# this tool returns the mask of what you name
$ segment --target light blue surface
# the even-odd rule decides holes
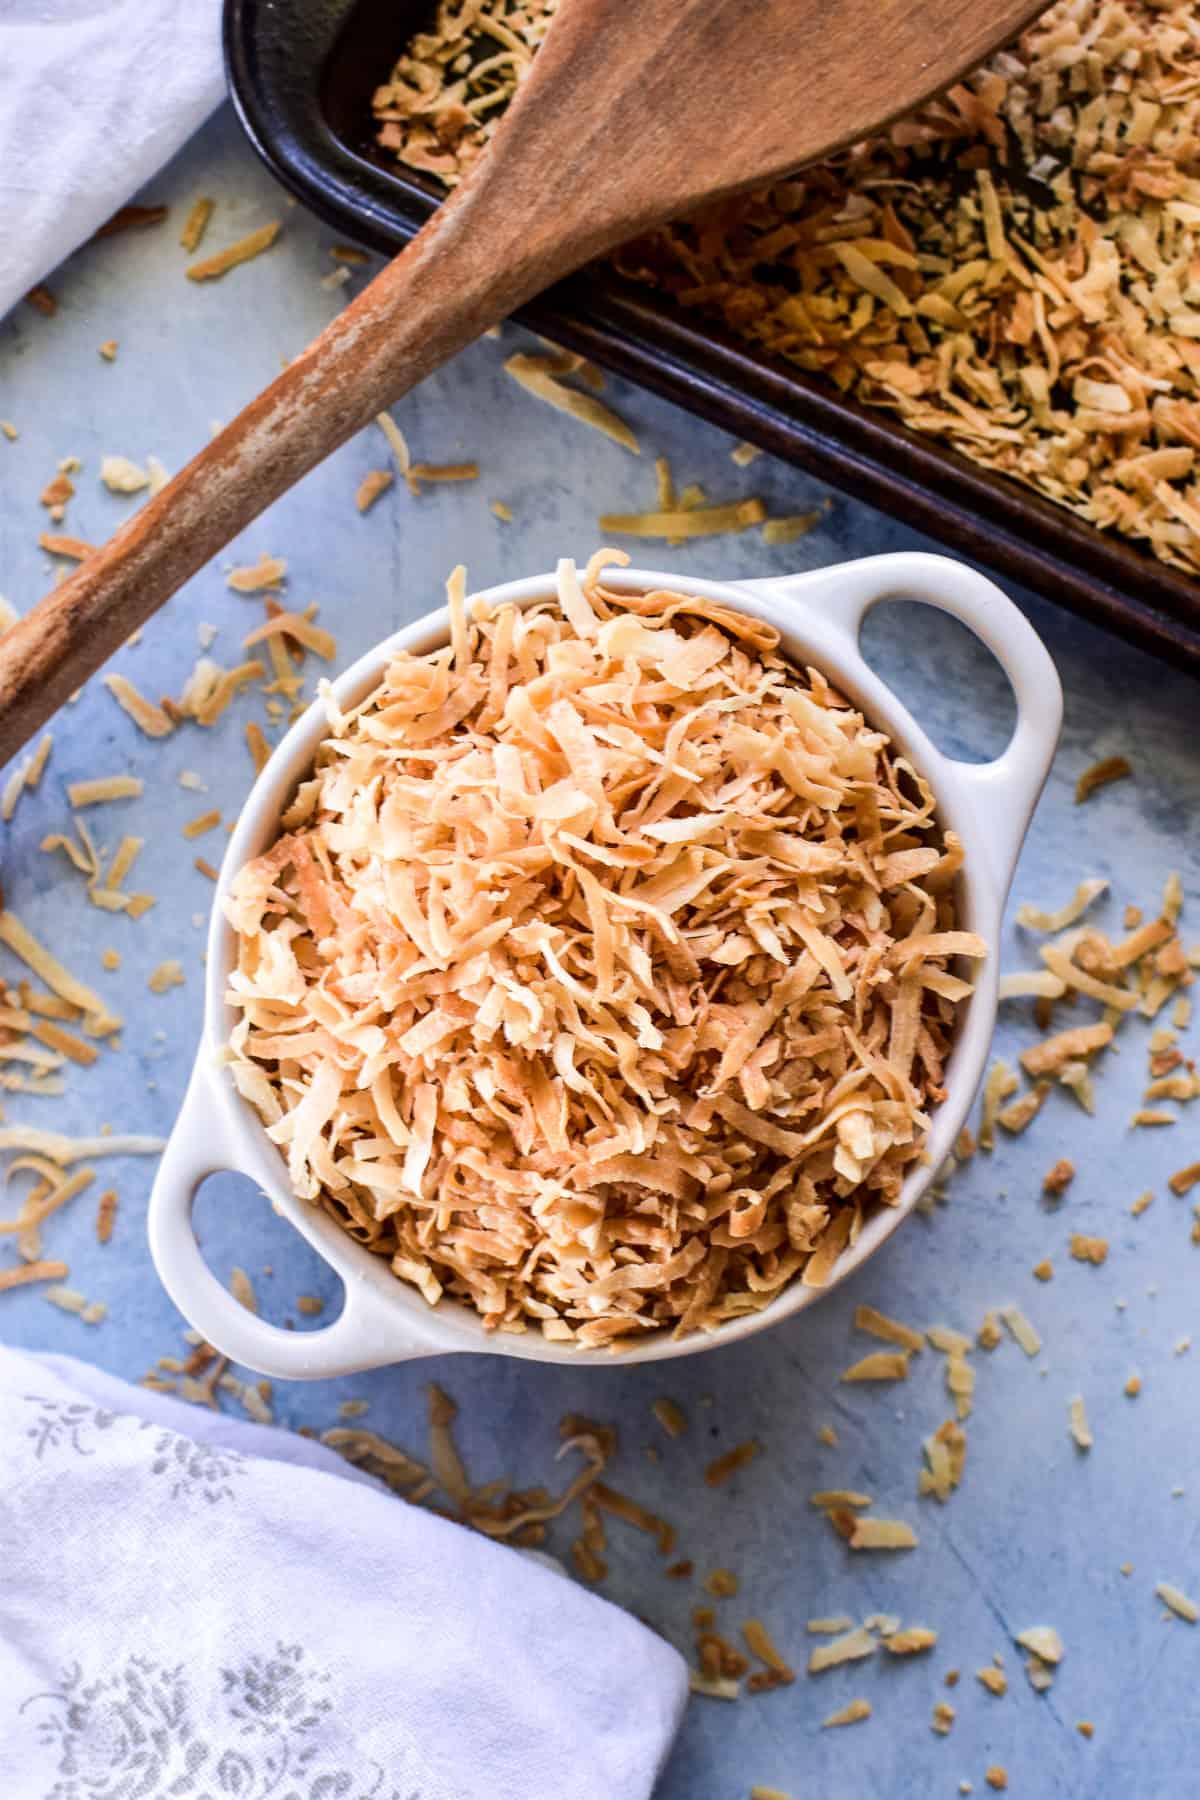
[[[823,1800],[985,1793],[984,1767],[1005,1764],[1014,1797],[1194,1795],[1200,1629],[1164,1619],[1153,1585],[1167,1579],[1200,1597],[1200,1460],[1194,1366],[1200,1343],[1191,1204],[1168,1193],[1166,1175],[1200,1154],[1191,1113],[1167,1131],[1129,1130],[1145,1079],[1146,1026],[1135,1022],[1099,1076],[1096,1119],[1056,1092],[1028,1133],[970,1164],[933,1220],[914,1219],[851,1285],[800,1319],[750,1343],[662,1369],[548,1370],[489,1357],[423,1362],[329,1384],[277,1386],[278,1418],[323,1430],[347,1396],[369,1399],[368,1425],[422,1454],[425,1381],[438,1378],[461,1403],[461,1435],[475,1480],[563,1481],[553,1462],[559,1416],[573,1408],[619,1424],[623,1449],[611,1479],[678,1523],[681,1555],[739,1572],[743,1591],[718,1609],[726,1627],[756,1613],[802,1669],[808,1617],[890,1611],[941,1633],[932,1657],[849,1666],[736,1706],[696,1700],[661,1787],[662,1800],[741,1800],[755,1782]],[[776,513],[831,503],[823,524],[790,549],[765,549],[758,533],[640,555],[655,566],[733,577],[776,573],[926,541],[768,458],[738,470],[722,433],[616,382],[607,395],[642,436],[640,460],[527,397],[500,370],[513,332],[468,351],[396,410],[416,457],[436,462],[478,457],[477,485],[386,494],[364,519],[353,506],[358,480],[388,458],[377,430],[345,447],[177,597],[113,663],[149,694],[178,693],[196,658],[201,623],[219,627],[212,654],[229,665],[263,608],[227,590],[221,570],[265,551],[289,558],[288,600],[318,603],[344,663],[437,602],[448,566],[463,559],[477,587],[536,571],[597,546],[597,513],[652,505],[655,453],[718,499],[760,492]],[[332,235],[285,203],[222,116],[150,190],[173,208],[167,228],[90,247],[52,281],[61,309],[52,321],[23,308],[0,327],[0,415],[18,425],[19,442],[0,442],[0,589],[23,611],[50,583],[38,494],[65,455],[84,461],[65,529],[98,541],[131,509],[98,484],[101,455],[157,456],[173,471],[333,314],[344,295],[322,289]],[[191,866],[196,851],[219,861],[220,833],[185,844],[181,825],[211,805],[233,819],[252,774],[241,732],[263,700],[244,697],[211,733],[189,726],[158,746],[141,737],[96,682],[58,720],[43,785],[2,830],[5,901],[127,1018],[120,1051],[71,1076],[62,1100],[5,1096],[6,1121],[166,1134],[182,1096],[201,1017],[201,931],[212,888]],[[1058,660],[1068,700],[1064,742],[1021,863],[1015,894],[1057,906],[1085,873],[1112,879],[1100,920],[1116,932],[1127,900],[1153,911],[1170,869],[1184,875],[1186,940],[1200,938],[1197,836],[1200,688],[1025,594],[1019,596]],[[9,1342],[71,1351],[134,1379],[179,1346],[180,1320],[157,1284],[143,1238],[149,1165],[112,1160],[89,1195],[47,1227],[47,1250],[69,1261],[71,1283],[111,1310],[93,1330],[27,1291],[2,1296],[0,1326]],[[977,1330],[986,1309],[1019,1301],[1044,1335],[1044,1355],[1029,1362],[1012,1341],[976,1358],[978,1389],[964,1485],[945,1508],[915,1495],[921,1440],[948,1415],[941,1359],[926,1351],[905,1386],[838,1388],[837,1372],[874,1345],[851,1330],[853,1305],[866,1300],[905,1320]],[[902,608],[871,621],[872,651],[944,747],[988,755],[1003,744],[1012,710],[999,672],[963,632]],[[88,819],[108,847],[126,830],[148,839],[134,883],[160,897],[141,923],[92,909],[78,877],[37,846],[66,822],[65,781],[125,770],[145,776],[144,798],[93,810]],[[213,1268],[250,1270],[267,1315],[282,1320],[304,1290],[336,1303],[337,1285],[252,1193],[222,1177],[199,1210]],[[608,1592],[686,1648],[698,1587],[666,1580],[647,1542],[613,1522]],[[200,192],[220,200],[206,251],[277,215],[287,228],[270,255],[205,288],[187,283],[177,238],[184,211]],[[813,1487],[862,1488],[922,1537],[911,1555],[852,1557],[807,1502]],[[1052,1693],[1031,1691],[1011,1634],[1037,1622],[1057,1626],[1067,1653]],[[1076,808],[1074,778],[1099,756],[1122,752],[1136,776]],[[701,1481],[711,1456],[752,1435],[765,1453],[719,1492]],[[96,1246],[93,1195],[111,1180],[122,1196],[113,1244]],[[666,1442],[648,1409],[665,1392],[689,1411],[690,1434]],[[1040,1199],[1041,1175],[1062,1154],[1080,1171],[1061,1206]],[[1073,1263],[1066,1248],[1073,1229],[1112,1240],[1103,1269]],[[1097,1442],[1084,1457],[1067,1436],[1068,1400],[1083,1393]],[[1026,1003],[1006,1008],[998,1048],[1011,1058],[1032,1033]],[[821,1732],[821,1718],[862,1694],[875,1715],[854,1730]],[[168,956],[184,962],[187,984],[159,998],[146,975]],[[1003,1653],[1011,1692],[993,1700],[974,1677]],[[1009,930],[1004,966],[1029,966],[1037,954],[1027,934]],[[959,1713],[949,1739],[931,1734],[931,1706],[947,1697]],[[200,772],[207,795],[177,786],[181,769]],[[1129,1203],[1149,1186],[1156,1201],[1136,1220]],[[1030,1271],[1046,1255],[1056,1278],[1043,1287]],[[1121,1393],[1133,1369],[1145,1382],[1139,1400]],[[494,497],[512,505],[512,525],[489,514]],[[118,973],[100,968],[108,944],[123,957]],[[96,352],[112,336],[121,347],[111,367]],[[841,1440],[832,1450],[816,1434],[828,1421]]]

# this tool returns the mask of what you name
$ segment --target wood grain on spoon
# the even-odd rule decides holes
[[[549,284],[624,240],[716,196],[768,180],[869,132],[945,85],[1013,35],[1041,8],[1032,0],[637,0],[565,0],[488,153],[413,241],[315,341],[156,497],[0,639],[0,762],[6,759],[182,584],[313,466],[470,341]]]

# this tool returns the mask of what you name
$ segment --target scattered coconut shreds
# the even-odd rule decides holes
[[[1033,1267],[1032,1272],[1036,1279],[1045,1282],[1050,1281],[1054,1275],[1053,1266],[1049,1259],[1044,1259]]]
[[[1174,1194],[1181,1197],[1187,1194],[1200,1180],[1200,1161],[1196,1161],[1174,1172],[1168,1179],[1168,1186]]]
[[[1100,1266],[1106,1261],[1109,1248],[1108,1240],[1101,1238],[1073,1232],[1070,1238],[1070,1254],[1074,1260]]]
[[[107,455],[102,458],[100,466],[100,480],[111,492],[124,495],[131,495],[149,487],[149,475],[147,471],[126,457],[117,455]]]
[[[1042,1341],[1038,1333],[1019,1307],[1007,1306],[1001,1310],[1001,1317],[1015,1340],[1026,1354],[1033,1359],[1041,1352]]]
[[[847,1489],[826,1489],[812,1492],[809,1496],[809,1503],[823,1510],[842,1507],[863,1508],[873,1505],[873,1501],[870,1495]]]
[[[855,1328],[914,1353],[919,1352],[925,1345],[924,1334],[897,1321],[869,1306],[860,1304],[855,1308],[854,1319]]]
[[[761,448],[748,442],[740,442],[730,453],[730,458],[736,466],[743,468],[747,467],[763,454]]]
[[[1053,911],[1025,903],[1018,907],[1015,915],[1018,924],[1030,929],[1046,933],[1057,933],[1075,924],[1093,903],[1108,890],[1108,880],[1100,878],[1091,878],[1080,883],[1071,899],[1060,908]]]
[[[203,238],[216,203],[209,197],[200,197],[193,204],[189,211],[179,238],[180,246],[191,255],[197,250]]]
[[[820,522],[823,515],[819,508],[802,514],[769,518],[764,522],[762,533],[763,542],[770,546],[782,546],[796,541],[806,535]]]
[[[40,533],[38,539],[39,546],[49,554],[59,556],[72,561],[81,562],[93,553],[95,545],[67,534]]]
[[[1163,1582],[1156,1585],[1155,1592],[1158,1598],[1176,1615],[1192,1625],[1200,1621],[1200,1607],[1183,1592],[1171,1584]]]
[[[977,1679],[994,1697],[1004,1697],[1008,1691],[1008,1683],[1006,1677],[1000,1669],[993,1666],[986,1666],[976,1672]]]
[[[214,883],[219,880],[219,871],[203,857],[197,856],[194,860],[193,865],[198,872]]]
[[[775,655],[771,629],[711,603],[665,592],[619,597],[602,587],[603,552],[583,575],[561,563],[558,601],[488,614],[466,605],[461,571],[450,582],[451,641],[443,651],[395,658],[380,689],[344,716],[325,694],[330,734],[276,844],[235,877],[227,912],[240,941],[231,1070],[285,1155],[296,1193],[327,1208],[434,1304],[444,1291],[473,1304],[491,1329],[542,1329],[588,1347],[666,1327],[688,1332],[760,1309],[793,1278],[824,1286],[873,1200],[893,1203],[923,1143],[926,1107],[939,1099],[955,1004],[926,985],[957,955],[982,956],[981,939],[955,928],[951,881],[962,851],[937,828],[932,794],[906,771],[900,788],[884,743],[814,672],[802,680]],[[863,904],[858,855],[878,871],[870,958],[843,908],[844,832],[856,841],[853,913]],[[387,1035],[351,1007],[322,1011],[316,1039],[309,997],[360,983],[370,966],[371,1009],[387,1008]],[[396,943],[380,966],[369,934],[332,929],[349,898],[369,916],[393,919]],[[541,1201],[548,1155],[573,1218],[570,1258]],[[454,1169],[456,1208],[445,1218],[427,1206]],[[728,1156],[737,1175],[719,1200],[703,1197]],[[697,1028],[696,995],[720,991]],[[640,1121],[654,1114],[655,1142],[648,1152]],[[327,1187],[331,1156],[350,1179]],[[357,849],[383,829],[376,854]]]
[[[897,1551],[917,1548],[919,1541],[912,1527],[902,1521],[868,1516],[864,1517],[842,1509],[831,1509],[827,1515],[853,1551]]]
[[[609,514],[600,516],[599,527],[604,534],[666,539],[677,542],[698,537],[739,532],[764,521],[767,512],[763,503],[757,496],[744,500],[672,512],[649,512],[637,514]]]
[[[256,564],[232,568],[227,577],[227,586],[237,592],[250,595],[265,591],[277,590],[285,579],[288,565],[286,559],[261,553]]]
[[[1067,1061],[1087,1056],[1111,1043],[1113,1035],[1113,1026],[1105,1021],[1093,1024],[1075,1027],[1043,1040],[1021,1054],[1020,1060],[1027,1074],[1033,1077],[1057,1073]]]
[[[822,1728],[848,1726],[868,1719],[872,1712],[871,1703],[864,1698],[856,1698],[822,1720]]]
[[[1040,1110],[1050,1089],[1050,1082],[1040,1082],[1011,1105],[997,1112],[995,1122],[1011,1135],[1018,1135],[1026,1129]]]
[[[869,1354],[842,1372],[839,1380],[844,1383],[891,1381],[906,1379],[908,1374],[909,1353],[902,1351],[882,1351]]]
[[[731,1598],[738,1592],[739,1584],[738,1579],[732,1571],[723,1568],[713,1570],[705,1579],[703,1585],[706,1591],[716,1598]]]
[[[750,1791],[750,1800],[793,1800],[791,1796],[778,1789],[760,1786],[754,1786]]]
[[[812,1635],[829,1634],[841,1634],[851,1629],[853,1625],[852,1619],[848,1616],[843,1615],[835,1617],[808,1620],[806,1630]]]
[[[147,985],[152,992],[160,995],[165,993],[171,988],[184,985],[185,977],[182,965],[177,959],[166,959],[158,964],[147,979]]]
[[[504,501],[496,499],[489,502],[489,509],[496,518],[503,522],[512,522],[514,515],[511,507]]]
[[[1014,972],[1000,977],[997,996],[999,1001],[1029,997],[1047,999],[1060,999],[1066,990],[1062,980],[1047,970]]]
[[[318,1316],[324,1311],[324,1303],[319,1297],[307,1294],[302,1294],[297,1297],[296,1304],[296,1310],[305,1316]]]
[[[26,1285],[46,1281],[59,1282],[69,1274],[68,1265],[60,1261],[40,1260],[12,1267],[0,1269],[0,1292]]]
[[[1162,1109],[1143,1108],[1136,1111],[1130,1118],[1130,1127],[1149,1128],[1171,1126],[1177,1123],[1176,1115]]]
[[[66,503],[74,496],[76,490],[68,475],[59,472],[44,487],[39,496],[39,504],[51,511],[55,519],[61,519]]]
[[[111,1241],[119,1202],[117,1191],[113,1189],[107,1189],[100,1194],[97,1204],[95,1231],[97,1241],[103,1245]]]
[[[243,639],[243,648],[252,648],[275,637],[287,637],[296,644],[327,661],[336,656],[337,644],[333,635],[313,623],[312,619],[294,612],[279,611]]]
[[[1154,1196],[1152,1190],[1146,1190],[1133,1202],[1130,1208],[1131,1217],[1139,1217],[1146,1211],[1153,1202]]]
[[[932,1728],[936,1734],[945,1736],[950,1733],[956,1717],[956,1710],[950,1703],[943,1701],[935,1702],[933,1709]]]
[[[260,773],[270,759],[271,747],[256,721],[250,720],[245,727],[245,738],[253,763],[256,775]]]
[[[689,1687],[691,1692],[706,1698],[728,1701],[735,1701],[739,1699],[741,1690],[739,1681],[721,1676],[710,1677],[694,1669],[689,1669]]]
[[[138,1155],[159,1155],[165,1146],[163,1139],[137,1135],[103,1134],[77,1139],[33,1126],[0,1126],[0,1151],[13,1150],[33,1153],[65,1169],[74,1163],[109,1156]]]
[[[709,1463],[705,1470],[705,1484],[714,1488],[723,1485],[732,1475],[755,1459],[762,1449],[756,1440],[748,1440],[726,1452]]]
[[[674,1527],[627,1496],[597,1480],[589,1488],[590,1501],[601,1510],[619,1518],[656,1539],[660,1553],[670,1555],[675,1548],[676,1532]]]
[[[127,678],[118,674],[111,674],[103,677],[103,683],[121,707],[145,734],[153,738],[162,738],[173,732],[174,724],[163,708],[145,698]]]
[[[89,1302],[86,1296],[77,1290],[62,1286],[50,1286],[43,1291],[43,1298],[63,1311],[79,1316],[84,1324],[96,1325],[102,1322],[107,1315],[107,1308],[102,1302]]]
[[[454,464],[413,463],[408,471],[409,485],[415,491],[419,491],[419,484],[423,481],[432,483],[443,482],[453,483],[477,480],[479,476],[478,462],[471,461]]]
[[[1043,1180],[1042,1188],[1043,1194],[1053,1197],[1061,1196],[1075,1176],[1075,1166],[1069,1159],[1061,1158],[1053,1164]]]
[[[888,1635],[883,1639],[884,1647],[890,1654],[898,1656],[908,1656],[923,1653],[935,1647],[938,1640],[938,1633],[930,1628],[911,1627]]]
[[[394,474],[389,470],[376,470],[367,471],[356,490],[356,508],[361,513],[366,513],[374,503],[394,482]]]
[[[84,1015],[90,1035],[107,1035],[121,1026],[121,1018],[109,1014],[101,996],[73,975],[44,948],[10,911],[0,911],[0,941],[16,954],[53,992]]]
[[[125,775],[106,776],[67,784],[68,801],[73,808],[79,809],[115,800],[141,797],[144,790],[144,783],[141,778]]]
[[[984,1085],[981,1121],[978,1137],[979,1146],[989,1152],[995,1147],[995,1121],[1003,1102],[1016,1092],[1019,1085],[1018,1078],[1004,1061],[997,1060],[988,1072]]]
[[[1083,804],[1097,791],[1105,786],[1128,777],[1132,774],[1131,765],[1124,756],[1115,755],[1098,761],[1081,774],[1076,783],[1075,796],[1076,804]]]
[[[388,412],[382,412],[376,416],[376,422],[384,434],[395,458],[401,474],[408,480],[412,465],[411,453],[405,437]]]
[[[808,1674],[813,1675],[850,1661],[861,1660],[874,1655],[877,1649],[877,1639],[864,1627],[857,1627],[834,1638],[827,1643],[816,1646],[810,1653],[807,1665]]]
[[[1005,1791],[1008,1787],[1008,1778],[1006,1769],[1001,1765],[991,1765],[985,1772],[985,1780],[990,1787],[997,1791]]]
[[[229,1289],[234,1298],[249,1312],[257,1314],[259,1309],[253,1286],[247,1273],[241,1267],[234,1267],[231,1272]]]
[[[211,809],[184,824],[182,828],[182,835],[189,840],[205,834],[220,825],[222,815],[218,809]]]
[[[178,776],[178,785],[192,791],[207,792],[207,786],[198,773],[189,769],[184,769]]]
[[[923,1441],[923,1449],[930,1468],[919,1473],[918,1492],[922,1497],[931,1494],[944,1505],[961,1483],[967,1452],[967,1439],[960,1423],[955,1420],[946,1420],[933,1435]]]
[[[210,257],[188,267],[186,274],[191,281],[199,282],[219,278],[232,269],[260,255],[272,246],[282,229],[282,221],[272,221]]]
[[[1088,1423],[1083,1397],[1077,1394],[1069,1401],[1070,1434],[1079,1450],[1085,1452],[1093,1447],[1094,1439]]]
[[[32,1025],[30,1034],[51,1049],[60,1052],[70,1060],[80,1065],[87,1066],[94,1064],[100,1053],[95,1044],[88,1043],[48,1019]]]
[[[1032,1626],[1017,1634],[1015,1639],[1016,1643],[1044,1662],[1053,1665],[1060,1663],[1064,1653],[1061,1637],[1055,1628],[1048,1626]]]
[[[8,420],[0,420],[0,431],[7,440],[11,442],[17,441],[19,434],[16,427]]]
[[[565,371],[560,357],[519,353],[508,358],[503,365],[506,373],[533,396],[599,431],[634,454],[640,455],[641,447],[637,436],[623,420],[593,394],[569,387],[559,378],[562,373],[571,371],[569,362]]]
[[[686,1415],[681,1407],[671,1399],[663,1397],[652,1402],[651,1410],[665,1432],[672,1438],[679,1438],[686,1432],[688,1423]]]

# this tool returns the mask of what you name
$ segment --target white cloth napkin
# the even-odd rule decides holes
[[[0,0],[0,316],[91,234],[181,147],[219,102],[224,93],[219,0]]]
[[[674,1650],[640,1623],[549,1567],[400,1500],[317,1444],[282,1431],[240,1423],[122,1383],[66,1358],[35,1357],[0,1348],[0,1794],[7,1800],[285,1800],[645,1800],[686,1703],[686,1668]]]

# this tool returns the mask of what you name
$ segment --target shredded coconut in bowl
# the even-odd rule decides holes
[[[790,667],[771,626],[704,597],[606,590],[601,570],[625,558],[605,550],[580,575],[569,560],[558,565],[557,595],[524,610],[465,601],[462,569],[449,582],[450,643],[428,655],[396,654],[375,691],[346,712],[325,692],[329,729],[270,849],[240,870],[225,908],[238,940],[228,999],[240,1016],[228,1049],[232,1075],[285,1157],[295,1193],[326,1210],[434,1305],[445,1295],[473,1306],[487,1328],[615,1347],[654,1331],[703,1331],[768,1305],[790,1281],[822,1287],[874,1205],[895,1205],[940,1098],[956,1007],[971,990],[951,963],[985,955],[983,940],[956,927],[953,886],[963,855],[919,772],[816,670]]]

